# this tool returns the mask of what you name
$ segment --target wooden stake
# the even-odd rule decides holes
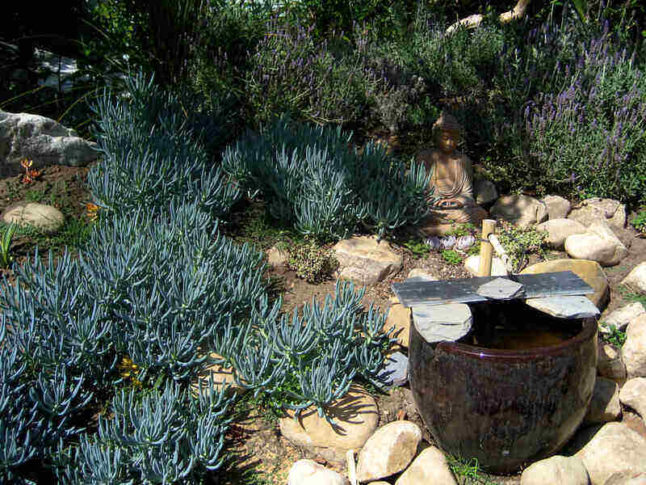
[[[488,237],[495,232],[496,220],[486,219],[482,223],[482,235],[480,252],[480,256],[478,276],[490,276],[491,272],[493,252],[493,247]]]

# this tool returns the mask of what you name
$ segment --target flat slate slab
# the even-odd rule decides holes
[[[487,297],[477,294],[478,288],[485,284],[501,277],[496,276],[437,281],[393,283],[392,288],[401,303],[406,307],[412,307],[420,305],[441,305],[451,303],[471,303],[487,301]],[[573,272],[569,271],[562,272],[515,275],[506,278],[524,286],[525,290],[524,298],[532,298],[565,295],[584,295],[594,293],[593,289]]]
[[[599,309],[587,298],[583,296],[552,296],[554,297],[534,298],[525,300],[527,305],[542,312],[558,318],[569,319],[575,319],[595,317],[600,314]]]
[[[428,343],[433,343],[443,341],[455,341],[465,336],[471,329],[473,322],[473,316],[467,304],[447,304],[445,305],[426,305],[414,306],[412,310],[414,327]]]

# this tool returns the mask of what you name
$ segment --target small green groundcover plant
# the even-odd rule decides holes
[[[538,254],[543,257],[547,238],[547,233],[544,231],[538,231],[532,228],[521,228],[505,221],[500,221],[499,228],[497,234],[501,244],[503,246],[510,258],[515,272],[519,272],[527,263],[530,254]]]
[[[314,240],[307,238],[304,242],[288,245],[287,250],[289,257],[287,263],[288,268],[293,270],[299,278],[303,279],[309,283],[316,284],[330,278],[334,272],[338,267],[338,262],[334,257],[333,252],[329,249],[322,247]]]

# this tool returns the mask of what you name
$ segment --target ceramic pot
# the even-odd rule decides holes
[[[426,425],[441,448],[455,456],[478,459],[479,464],[487,470],[498,473],[512,473],[527,463],[552,455],[561,448],[574,433],[584,418],[592,395],[596,376],[597,342],[597,324],[594,319],[567,321],[567,325],[575,325],[578,332],[571,338],[550,346],[517,350],[503,350],[479,347],[462,342],[443,342],[429,345],[411,324],[410,345],[410,384],[417,407]],[[478,324],[478,312],[474,312],[474,325]],[[534,311],[523,304],[529,315]]]

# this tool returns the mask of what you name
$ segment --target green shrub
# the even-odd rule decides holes
[[[536,254],[543,255],[544,248],[547,240],[547,232],[543,231],[538,231],[533,228],[521,228],[505,221],[500,221],[500,225],[497,234],[500,242],[510,258],[515,273],[518,273],[527,264],[529,254]]]
[[[297,277],[305,280],[309,283],[316,284],[330,278],[338,266],[338,262],[335,259],[331,250],[322,248],[314,240],[308,240],[301,244],[292,244],[287,248],[289,256],[288,263],[288,267],[296,272]]]
[[[633,219],[631,223],[635,229],[643,235],[646,234],[646,207],[642,207],[637,214]]]
[[[441,251],[441,255],[445,262],[452,265],[457,265],[462,262],[462,258],[460,254],[455,250],[450,249],[446,249]]]
[[[323,239],[348,237],[360,224],[382,236],[407,223],[415,223],[426,213],[429,199],[428,177],[422,164],[413,163],[407,172],[404,164],[387,156],[384,149],[370,142],[361,149],[351,146],[351,135],[335,129],[292,123],[282,118],[259,133],[248,132],[234,145],[227,148],[223,155],[223,167],[252,196],[263,195],[272,216],[285,224],[293,225],[300,233]]]

